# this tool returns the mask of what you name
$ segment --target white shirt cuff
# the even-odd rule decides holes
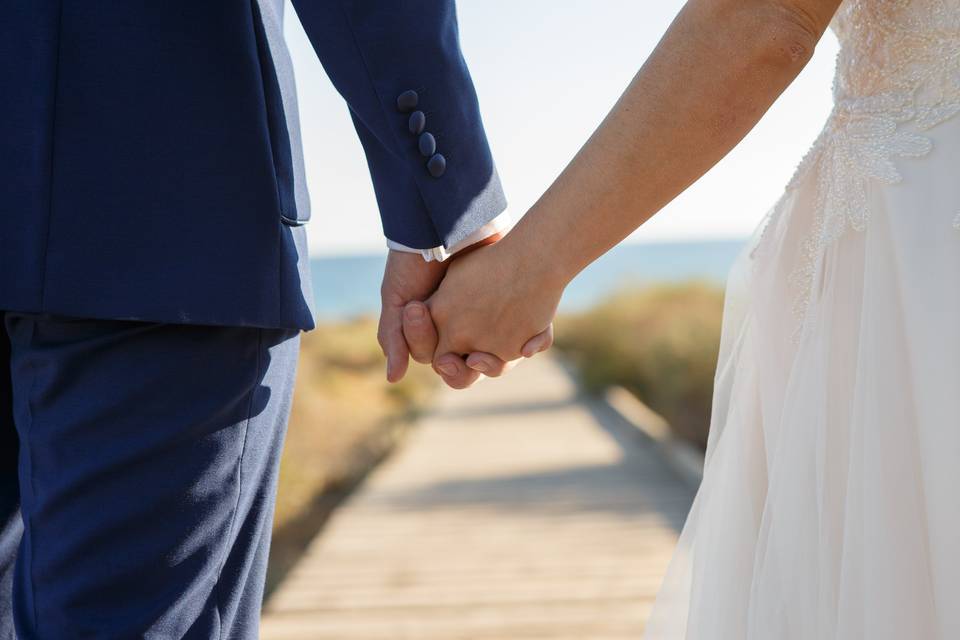
[[[387,247],[392,250],[414,253],[420,253],[426,262],[437,261],[442,262],[462,249],[481,241],[493,235],[506,233],[512,226],[512,220],[508,212],[503,212],[489,222],[485,224],[456,244],[448,249],[442,246],[426,249],[415,249],[388,239],[386,241]]]

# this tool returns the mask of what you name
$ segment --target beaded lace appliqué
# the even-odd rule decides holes
[[[869,218],[868,194],[871,182],[893,184],[902,181],[895,160],[929,154],[934,144],[922,133],[960,113],[960,0],[849,0],[841,6],[833,26],[841,42],[834,85],[835,106],[822,133],[802,162],[788,188],[793,189],[815,174],[817,220],[803,244],[801,265],[791,278],[798,291],[794,309],[801,318],[806,316],[815,276],[828,245],[848,229],[863,230]],[[960,212],[952,224],[960,230]]]

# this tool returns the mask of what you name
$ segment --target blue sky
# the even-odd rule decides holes
[[[459,0],[458,6],[463,50],[477,86],[487,132],[510,203],[510,213],[518,218],[541,194],[593,131],[644,61],[684,2],[680,0]],[[830,89],[837,44],[831,33],[824,39],[810,65],[744,142],[719,165],[632,236],[628,242],[735,237],[749,234],[781,193],[792,172],[820,130],[830,108]],[[366,164],[342,100],[331,86],[289,5],[285,32],[295,65],[309,186],[315,217],[309,228],[312,255],[384,252],[378,215]]]

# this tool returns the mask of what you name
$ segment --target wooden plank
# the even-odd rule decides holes
[[[692,490],[670,471],[651,444],[580,394],[566,372],[551,358],[535,358],[501,380],[485,381],[466,393],[442,392],[436,410],[426,418],[401,451],[380,468],[339,511],[267,604],[260,636],[268,640],[462,640],[571,640],[620,640],[639,637],[693,495]]]

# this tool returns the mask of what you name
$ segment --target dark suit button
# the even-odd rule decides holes
[[[414,111],[410,116],[408,123],[408,127],[411,134],[416,135],[420,135],[425,128],[426,120],[425,114],[421,111]]]
[[[446,160],[444,156],[438,153],[431,157],[427,164],[427,168],[432,177],[439,178],[444,174],[446,169]]]
[[[420,153],[425,157],[431,157],[436,151],[436,141],[433,135],[429,132],[425,132],[420,135],[418,143]]]
[[[397,99],[397,107],[400,112],[406,113],[412,111],[417,107],[419,100],[417,92],[413,90],[407,90],[400,94]]]

